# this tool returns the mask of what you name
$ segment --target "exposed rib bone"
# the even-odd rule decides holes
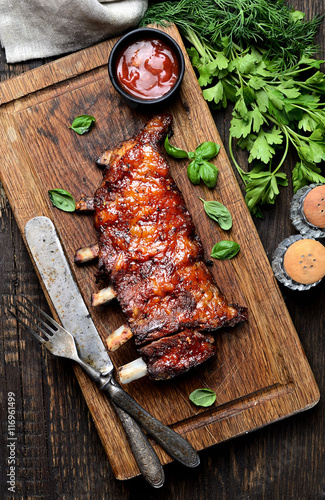
[[[104,151],[103,151],[99,157],[96,162],[97,166],[98,166],[102,168],[108,166],[109,164],[112,153],[112,151],[108,150]]]
[[[106,303],[109,302],[116,297],[116,294],[112,286],[108,286],[108,287],[102,289],[97,292],[92,294],[92,298],[91,303],[92,306],[98,306]]]
[[[118,369],[118,373],[119,379],[122,384],[126,384],[143,377],[148,374],[147,370],[147,366],[145,362],[144,362],[142,358],[139,358],[123,366]]]
[[[76,252],[74,258],[74,262],[77,264],[83,264],[89,262],[98,258],[99,251],[99,247],[97,243],[95,244],[87,247],[79,248]]]
[[[133,336],[133,334],[129,327],[126,325],[122,325],[122,326],[109,335],[106,340],[108,350],[110,351],[114,351],[118,349],[120,347]]]
[[[76,211],[93,211],[95,210],[94,205],[94,197],[91,197],[87,196],[83,193],[82,192],[80,199],[76,204]]]

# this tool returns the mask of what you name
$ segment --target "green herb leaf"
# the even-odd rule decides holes
[[[262,89],[265,85],[265,80],[258,76],[254,76],[249,79],[248,84],[251,87],[256,90]]]
[[[187,51],[188,54],[191,59],[191,62],[194,67],[198,67],[201,63],[199,55],[197,51],[194,47],[190,47],[192,48],[188,48]]]
[[[282,84],[277,87],[286,97],[290,99],[294,99],[300,96],[301,95],[300,91],[296,88],[289,88]]]
[[[228,240],[222,240],[213,246],[211,254],[211,257],[221,260],[231,259],[232,258],[238,253],[240,249],[240,245],[236,242]]]
[[[246,185],[246,195],[245,200],[248,207],[252,212],[256,208],[258,204],[274,204],[276,198],[279,193],[278,185],[285,186],[289,184],[285,173],[264,171],[262,165],[257,168],[254,168],[248,175],[248,181]]]
[[[256,62],[257,62],[255,57],[254,56],[250,54],[246,54],[246,55],[238,60],[238,70],[243,74],[248,74],[253,72],[254,71]]]
[[[269,105],[269,101],[267,93],[263,90],[262,89],[258,91],[256,91],[256,102],[258,106],[261,113],[266,113],[268,109]]]
[[[301,64],[309,66],[312,68],[320,69],[320,67],[325,61],[325,60],[310,58],[307,57],[303,55],[301,59],[298,64]]]
[[[252,120],[245,121],[235,112],[234,111],[230,127],[230,133],[232,137],[239,139],[242,137],[244,138],[248,136],[251,131],[251,128]]]
[[[223,80],[222,83],[224,91],[224,97],[234,103],[235,101],[236,103],[236,87],[234,84],[230,83],[225,80]]]
[[[220,150],[220,146],[216,143],[214,142],[208,141],[201,144],[195,149],[195,153],[202,158],[206,160],[209,160],[213,158],[218,154]]]
[[[314,118],[309,115],[309,113],[303,113],[302,117],[298,123],[298,128],[303,130],[306,132],[310,132],[316,129],[317,123]]]
[[[200,86],[205,86],[209,84],[211,84],[214,74],[212,73],[211,75],[211,72],[207,65],[201,65],[197,67],[199,74],[200,75],[198,81]]]
[[[305,15],[305,13],[295,10],[297,11],[290,12],[289,17],[295,22],[299,21],[304,19]]]
[[[242,94],[246,105],[248,106],[253,103],[256,99],[255,93],[253,89],[248,86],[246,86],[243,90]]]
[[[253,146],[250,151],[250,155],[248,161],[252,162],[253,159],[257,159],[262,161],[263,163],[267,164],[275,153],[275,149],[271,146],[274,144],[281,144],[283,140],[282,136],[281,131],[275,127],[269,132],[265,132],[262,128],[259,132],[256,138]]]
[[[200,172],[200,165],[197,161],[193,160],[188,166],[187,170],[187,174],[190,181],[194,184],[199,184],[201,179]]]
[[[238,99],[234,107],[234,109],[243,120],[246,121],[248,120],[248,109],[245,101],[243,97],[242,97]]]
[[[320,143],[318,138],[316,139],[314,138],[313,140],[309,140],[310,149],[311,149],[313,157],[313,162],[315,163],[319,163],[323,160],[325,160],[325,141],[321,142]]]
[[[182,158],[186,158],[188,157],[188,153],[185,151],[170,144],[168,138],[168,136],[166,136],[164,144],[165,149],[168,154],[173,157],[178,159]]]
[[[220,146],[214,142],[208,141],[201,143],[195,150],[195,152],[187,152],[179,148],[172,146],[169,142],[167,135],[164,144],[167,153],[176,158],[188,158],[192,160],[188,166],[187,171],[188,177],[193,184],[199,184],[201,179],[210,189],[216,185],[218,174],[218,170],[216,166],[206,161],[206,159],[210,159],[216,156],[219,152]]]
[[[192,392],[189,396],[190,401],[194,403],[197,406],[207,407],[210,406],[215,402],[216,398],[216,393],[213,391],[209,389],[205,388],[200,388],[202,389],[197,389]]]
[[[282,110],[284,106],[284,102],[283,100],[284,98],[282,94],[277,90],[276,89],[272,89],[272,87],[268,86],[268,95],[269,99],[275,108]]]
[[[74,212],[75,210],[76,205],[75,201],[73,197],[70,193],[65,190],[61,189],[53,189],[48,191],[49,196],[51,201],[53,205],[63,211],[70,212]]]
[[[226,207],[221,203],[217,201],[206,201],[200,198],[204,205],[204,209],[207,215],[212,219],[218,223],[223,230],[229,230],[232,226],[232,217],[230,213]]]
[[[321,174],[321,169],[314,164],[309,163],[309,164],[305,163],[301,161],[296,164],[292,172],[292,177],[294,192],[296,192],[301,188],[306,185],[312,182],[317,183],[325,183],[325,178]]]
[[[255,107],[251,113],[251,115],[253,126],[252,125],[253,132],[258,133],[265,120],[262,113],[259,111],[258,107]]]
[[[307,79],[305,83],[309,85],[312,85],[318,87],[322,87],[325,82],[325,74],[320,71],[319,71],[314,74],[314,75]]]
[[[79,116],[78,116],[74,119],[72,125],[68,128],[70,128],[76,132],[77,134],[82,135],[86,133],[91,129],[95,122],[96,121],[94,117],[89,115],[81,115]]]
[[[199,170],[199,174],[203,182],[210,188],[212,188],[216,185],[218,176],[218,171],[217,167],[213,164],[204,160],[201,160]]]
[[[224,88],[222,82],[219,80],[217,84],[214,86],[207,89],[204,89],[202,93],[205,100],[211,102],[212,100],[216,104],[217,104],[223,99],[224,93]]]

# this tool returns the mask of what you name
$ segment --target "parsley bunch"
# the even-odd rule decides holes
[[[296,151],[299,159],[292,173],[294,191],[311,182],[325,182],[325,178],[321,174],[320,164],[325,158],[325,110],[324,106],[325,76],[319,69],[323,61],[311,57],[317,49],[312,41],[323,17],[315,16],[311,21],[304,21],[304,13],[287,8],[283,0],[181,0],[164,2],[150,6],[142,23],[175,23],[191,46],[188,51],[192,64],[196,69],[204,97],[214,109],[226,108],[231,102],[233,109],[230,130],[230,155],[243,181],[246,192],[246,202],[250,210],[257,216],[262,216],[261,205],[273,204],[279,192],[279,187],[288,185],[287,175],[279,170],[286,159],[290,144]],[[235,143],[241,148],[248,151],[249,172],[244,171],[236,161],[233,147]]]
[[[268,60],[263,52],[255,47],[251,47],[243,51],[234,47],[227,58],[224,51],[216,51],[200,57],[197,48],[193,47],[188,51],[193,64],[199,72],[199,83],[204,88],[203,93],[204,98],[211,103],[214,108],[226,107],[229,101],[234,103],[230,128],[230,140],[229,145],[230,155],[244,183],[246,192],[246,202],[250,210],[257,216],[261,216],[260,205],[273,204],[279,192],[279,186],[289,185],[286,174],[279,171],[286,157],[290,145],[296,149],[299,160],[292,172],[294,191],[311,182],[324,183],[325,179],[321,174],[320,164],[325,158],[325,109],[322,101],[325,95],[325,76],[321,71],[317,71],[323,61],[304,56],[292,67],[282,71],[276,71],[272,61]],[[236,162],[233,149],[234,139],[240,148],[247,150],[249,154],[248,161],[251,167],[247,173]],[[272,165],[279,154],[280,147],[282,152],[281,157],[276,166]]]

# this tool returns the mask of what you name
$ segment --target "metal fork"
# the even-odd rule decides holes
[[[14,298],[14,303],[20,316],[24,317],[30,324],[25,323],[9,306],[7,311],[21,324],[43,345],[55,356],[67,358],[71,359],[79,364],[94,380],[98,382],[103,378],[100,372],[81,360],[78,353],[74,337],[46,313],[26,297],[22,295],[26,303],[21,302],[18,298]],[[127,436],[130,447],[141,472],[148,483],[156,489],[164,485],[164,471],[156,453],[141,428],[134,419],[112,401],[111,402],[116,412],[119,417]],[[38,314],[34,313],[37,309]]]
[[[126,430],[128,424],[127,419],[130,415],[176,460],[189,467],[195,467],[199,465],[200,461],[198,454],[188,441],[144,410],[135,400],[124,391],[111,375],[105,377],[97,370],[80,359],[73,335],[71,334],[25,296],[26,305],[15,297],[16,310],[34,326],[29,326],[14,313],[12,309],[8,311],[40,342],[54,355],[69,358],[79,363],[89,376],[99,384],[100,389],[107,391]],[[163,470],[153,448],[149,458],[145,453],[148,449],[149,442],[136,423],[131,419],[137,427],[135,432],[141,432],[143,436],[142,441],[144,450],[141,456],[130,439],[130,445],[142,473],[149,470],[150,479],[146,478],[154,487],[162,486],[164,479]],[[136,439],[132,440],[137,444]],[[38,311],[37,315],[34,310]]]

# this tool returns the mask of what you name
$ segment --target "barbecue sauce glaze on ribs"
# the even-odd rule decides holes
[[[203,259],[203,248],[185,204],[183,197],[169,173],[169,168],[159,149],[159,144],[166,134],[172,119],[171,115],[164,114],[153,117],[136,137],[123,143],[111,152],[104,152],[101,157],[101,163],[106,165],[103,180],[95,195],[94,203],[95,213],[95,227],[98,235],[99,251],[99,277],[110,279],[123,312],[134,335],[135,342],[148,367],[149,377],[156,379],[170,378],[203,362],[214,354],[213,338],[206,333],[224,326],[233,326],[248,317],[246,308],[235,305],[229,305],[217,286]]]

